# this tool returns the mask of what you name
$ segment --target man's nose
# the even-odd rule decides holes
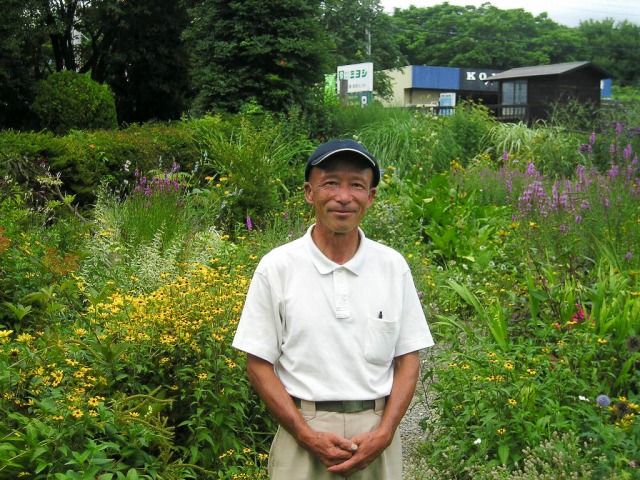
[[[351,191],[348,185],[339,185],[335,193],[335,197],[336,201],[338,201],[342,203],[346,203],[350,201],[351,199]]]

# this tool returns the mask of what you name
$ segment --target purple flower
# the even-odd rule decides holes
[[[606,209],[608,209],[610,206],[610,201],[608,197],[604,197],[603,200],[603,204]]]
[[[589,138],[589,145],[594,145],[596,140],[596,133],[594,132],[592,132]]]
[[[172,164],[171,173],[175,173],[179,171],[180,167],[175,161]]]
[[[560,224],[559,227],[559,231],[564,234],[565,233],[568,231],[568,228],[566,224]]]
[[[576,215],[575,218],[575,222],[577,223],[581,223],[583,218],[582,217],[581,215]]]
[[[609,149],[609,151],[612,156],[616,154],[617,150],[617,147],[615,143],[611,143]]]
[[[592,145],[588,144],[581,144],[579,148],[579,152],[582,153],[591,153],[592,151]]]
[[[631,261],[633,257],[633,252],[629,251],[625,254],[624,259],[627,261]]]
[[[625,148],[623,150],[623,157],[625,160],[629,160],[633,151],[632,149],[632,145],[631,144],[627,144]]]
[[[615,179],[619,174],[619,168],[616,164],[612,164],[612,165],[608,172],[608,175],[610,179]]]
[[[531,176],[532,177],[537,175],[537,171],[535,166],[533,162],[531,162],[527,165],[526,174],[527,176]]]
[[[615,122],[614,125],[616,136],[618,136],[622,133],[624,126],[624,124],[620,122]]]
[[[251,218],[248,214],[246,217],[246,226],[249,231],[252,231],[253,229],[253,223]]]
[[[584,199],[581,203],[581,209],[586,210],[588,210],[590,208],[590,204],[588,200],[586,199]]]
[[[509,153],[506,149],[503,153],[502,158],[503,162],[506,163],[509,161]]]
[[[601,394],[596,398],[596,402],[599,406],[603,407],[607,407],[611,404],[611,400],[607,395],[603,394]]]

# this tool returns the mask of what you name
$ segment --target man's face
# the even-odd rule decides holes
[[[328,159],[322,169],[317,167],[312,168],[309,177],[309,181],[304,184],[306,202],[315,206],[316,224],[334,234],[346,234],[356,230],[367,210],[371,205],[375,196],[376,188],[372,187],[373,173],[371,169],[352,159],[338,156]]]

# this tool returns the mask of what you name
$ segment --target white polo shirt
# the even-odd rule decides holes
[[[311,401],[340,400],[365,400],[383,397],[390,393],[393,379],[393,357],[434,345],[407,263],[399,253],[388,247],[366,238],[360,229],[360,245],[354,257],[342,266],[331,261],[317,247],[311,237],[312,226],[303,237],[275,249],[262,258],[253,277],[233,343],[233,347],[269,361],[290,395]]]

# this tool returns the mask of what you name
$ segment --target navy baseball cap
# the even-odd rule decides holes
[[[346,152],[350,152],[368,161],[373,171],[373,178],[372,187],[377,186],[380,180],[380,169],[377,161],[373,155],[361,144],[351,139],[334,139],[320,145],[311,155],[308,159],[305,170],[305,181],[308,181],[310,173],[312,167],[318,165],[325,160],[335,154]]]

